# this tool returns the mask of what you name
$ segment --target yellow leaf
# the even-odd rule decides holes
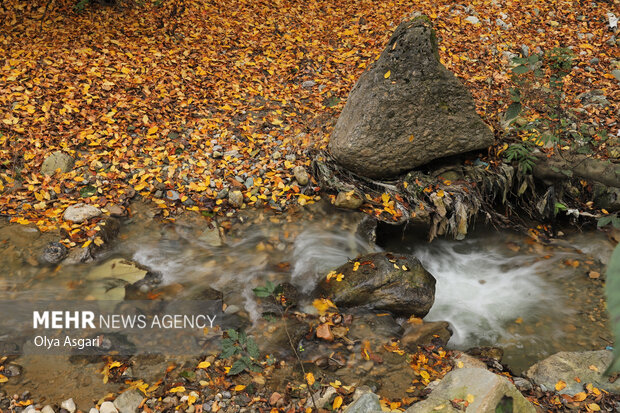
[[[82,246],[82,248],[87,248],[92,242],[92,240],[87,240]]]
[[[444,191],[440,189],[441,190],[436,191],[438,192],[436,193],[439,198],[443,198],[445,195]]]
[[[601,409],[599,405],[595,403],[591,403],[587,405],[588,409],[592,411],[600,411]]]
[[[383,204],[384,203],[385,204],[389,202],[390,198],[389,194],[385,193],[384,192],[381,196]]]
[[[198,364],[197,368],[200,369],[205,369],[211,366],[211,363],[207,361],[202,361],[202,362]]]
[[[100,246],[104,244],[104,242],[102,238],[100,237],[96,237],[94,240],[94,242],[96,246]]]
[[[474,399],[474,395],[470,394],[467,394],[466,399],[466,400],[469,404],[473,403],[475,398]]]
[[[412,135],[414,134],[410,135],[409,140],[409,142],[413,142],[414,138],[414,135]]]
[[[235,389],[233,390],[238,392],[243,390],[247,387],[244,385],[237,385],[233,388]]]
[[[391,71],[389,70],[385,73],[384,78],[386,79],[390,77],[391,73]]]
[[[573,396],[573,401],[580,402],[586,399],[587,396],[585,392],[579,392]]]
[[[170,393],[185,392],[186,390],[184,386],[179,386],[172,388],[169,390],[167,391]]]
[[[431,379],[430,378],[430,376],[428,372],[424,370],[423,369],[420,373],[420,376],[427,380]]]
[[[189,406],[193,405],[196,402],[197,398],[195,396],[191,395],[189,395],[187,401]]]
[[[560,380],[555,384],[555,387],[556,391],[560,391],[566,387],[566,383],[564,381]]]
[[[337,389],[341,386],[342,383],[338,380],[337,380],[333,382],[328,383],[334,388]]]
[[[308,372],[305,377],[308,385],[311,386],[315,383],[315,379],[313,374],[310,372]]]
[[[149,128],[147,132],[147,135],[151,135],[155,133],[159,130],[158,126],[154,126],[150,128]]]
[[[1,374],[0,375],[0,383],[4,383],[8,381],[8,378],[5,376]]]
[[[337,396],[334,400],[334,401],[332,406],[334,410],[338,409],[342,404],[343,403],[343,399],[341,396]]]
[[[516,319],[515,322],[515,323],[520,324],[524,323],[523,322],[523,319],[520,317]]]

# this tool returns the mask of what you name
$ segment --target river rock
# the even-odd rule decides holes
[[[42,408],[41,413],[55,413],[54,409],[49,405],[47,405]]]
[[[122,393],[113,401],[114,405],[120,413],[134,413],[136,412],[144,397],[138,390],[132,389],[134,390],[129,390]]]
[[[61,408],[65,409],[66,410],[70,413],[74,413],[76,410],[76,405],[73,399],[71,398],[66,400],[61,403]]]
[[[55,173],[55,171],[59,169],[61,173],[69,172],[73,167],[74,163],[74,159],[69,155],[65,153],[60,151],[56,151],[49,155],[43,162],[41,168],[41,173],[45,175],[51,175]]]
[[[436,159],[488,147],[493,143],[493,134],[476,113],[472,96],[459,80],[440,63],[436,35],[428,19],[422,16],[398,26],[378,60],[362,75],[352,90],[330,138],[329,150],[339,163],[357,174],[372,178],[383,178],[395,176]]]
[[[348,338],[355,341],[359,340],[360,342],[366,340],[370,342],[371,346],[375,347],[379,347],[394,338],[400,337],[403,331],[402,326],[391,316],[385,313],[381,314],[370,313],[353,314],[353,319],[347,335]]]
[[[386,252],[381,252],[361,256],[339,267],[334,272],[345,275],[340,282],[333,278],[331,280],[323,279],[319,285],[319,291],[333,300],[337,305],[345,307],[363,307],[379,310],[387,310],[399,315],[423,317],[428,313],[434,301],[435,287],[435,279],[414,256],[406,254],[394,254]]]
[[[620,393],[620,380],[611,384],[603,374],[613,360],[612,351],[600,350],[598,351],[570,352],[559,352],[537,363],[528,369],[525,375],[537,384],[549,391],[553,391],[557,382],[561,380],[565,382],[567,386],[559,393],[571,395],[581,392],[587,383],[591,383],[596,387],[615,393]],[[578,383],[576,379],[580,380]]]
[[[380,404],[379,397],[375,394],[371,392],[366,392],[359,397],[344,410],[345,413],[358,413],[379,412],[382,410]]]
[[[243,195],[241,191],[235,190],[237,191],[231,191],[228,195],[228,200],[232,207],[239,208],[243,205],[243,199],[244,201]]]
[[[336,207],[348,209],[357,209],[362,205],[364,201],[363,197],[354,190],[349,191],[342,191],[337,194],[334,204]]]
[[[518,390],[507,378],[495,374],[485,369],[477,368],[464,368],[453,370],[446,375],[432,392],[426,400],[416,403],[404,412],[409,413],[448,412],[461,412],[450,403],[454,400],[465,400],[473,398],[466,409],[467,412],[486,413],[495,413],[497,405],[505,398],[511,398],[513,402],[513,412],[520,413],[536,413],[535,408]]]
[[[436,322],[424,322],[420,324],[408,324],[401,339],[401,345],[408,350],[413,352],[417,351],[417,346],[432,345],[445,346],[448,342],[452,334],[449,323],[444,321],[440,321]]]
[[[295,177],[295,178],[300,185],[307,185],[309,181],[309,176],[306,170],[303,166],[297,166],[293,169],[293,173]]]
[[[70,206],[66,209],[63,215],[64,220],[76,223],[80,223],[92,218],[100,216],[102,213],[100,209],[91,205],[86,204],[82,203],[78,203]]]
[[[59,242],[50,242],[45,248],[41,254],[39,258],[39,263],[46,265],[54,265],[59,263],[66,257],[68,253],[68,249],[64,245]]]
[[[216,223],[212,223],[206,227],[201,233],[198,237],[199,241],[203,242],[209,246],[214,247],[218,247],[223,245],[219,229]]]
[[[118,411],[117,409],[112,402],[108,401],[104,402],[103,402],[100,407],[99,410],[100,413],[118,413]]]

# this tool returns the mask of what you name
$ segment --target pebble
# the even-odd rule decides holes
[[[64,220],[76,223],[80,223],[92,218],[100,216],[102,213],[100,209],[96,207],[82,203],[78,203],[70,206],[66,209],[63,215]]]
[[[100,407],[99,410],[100,413],[118,413],[118,411],[112,402],[108,401],[104,402],[103,402]]]
[[[166,192],[166,198],[172,201],[175,201],[180,199],[180,195],[178,191],[174,190],[169,190],[167,191]]]
[[[302,85],[303,88],[311,88],[315,86],[316,84],[316,82],[312,80],[307,80],[303,82]]]
[[[293,169],[293,173],[295,177],[295,178],[300,185],[307,185],[309,181],[309,177],[308,174],[303,166],[297,166]]]
[[[473,24],[477,24],[481,22],[480,21],[476,16],[469,16],[464,20],[466,21]]]
[[[66,400],[61,403],[61,408],[67,409],[66,410],[70,413],[74,413],[76,410],[76,405],[72,398],[71,398],[67,400]]]
[[[616,78],[616,80],[620,82],[620,70],[618,69],[614,69],[616,70],[612,70],[611,74]]]
[[[229,193],[229,189],[227,188],[223,188],[222,190],[218,192],[217,197],[217,199],[223,199],[227,197]]]
[[[244,201],[243,195],[241,191],[235,190],[237,191],[233,191],[228,194],[228,200],[230,204],[234,207],[239,208],[243,205],[243,199]]]
[[[222,393],[221,391],[222,398],[225,399],[230,399],[231,397],[231,393],[228,391],[223,391]]]
[[[41,413],[55,413],[54,409],[49,405],[47,405],[42,408]]]
[[[278,151],[277,151],[273,153],[272,156],[273,159],[276,160],[280,159],[282,156],[280,152]]]
[[[212,157],[215,159],[221,158],[223,156],[222,152],[215,150],[214,150],[212,154]]]
[[[99,410],[96,408],[92,407],[89,411],[89,413],[99,413]]]

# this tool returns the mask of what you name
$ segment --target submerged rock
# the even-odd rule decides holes
[[[144,398],[142,394],[137,390],[129,390],[122,393],[114,400],[114,406],[118,409],[119,413],[135,413]]]
[[[64,245],[59,242],[50,242],[45,248],[39,258],[39,262],[45,265],[54,265],[59,263],[66,257],[68,253],[68,249]]]
[[[413,352],[417,351],[417,346],[432,345],[445,346],[448,342],[452,334],[449,323],[444,321],[439,321],[437,322],[424,322],[420,324],[408,324],[401,339],[401,345],[408,350]]]
[[[329,150],[339,163],[359,175],[372,178],[383,178],[395,176],[436,159],[488,147],[494,142],[493,134],[476,112],[473,97],[457,78],[440,63],[436,36],[428,19],[419,17],[399,25],[379,58],[360,78],[352,90],[330,138]]]
[[[434,301],[435,287],[435,279],[422,265],[417,258],[411,255],[401,254],[397,255],[383,252],[364,255],[337,268],[334,272],[343,274],[342,281],[337,281],[336,277],[329,280],[323,279],[319,285],[319,291],[333,300],[337,305],[345,307],[363,307],[379,310],[387,310],[399,315],[423,317],[428,313]]]
[[[620,381],[610,382],[603,374],[613,360],[612,352],[605,350],[598,351],[570,352],[559,352],[537,363],[528,369],[525,375],[546,390],[552,391],[559,380],[566,382],[566,386],[560,393],[571,395],[581,392],[587,383],[591,383],[596,387],[615,393],[620,393]]]
[[[477,368],[464,368],[453,370],[446,375],[432,392],[426,400],[416,403],[406,410],[406,413],[451,412],[458,412],[463,411],[451,405],[453,400],[466,400],[470,403],[465,410],[478,413],[495,413],[497,406],[503,403],[512,404],[512,410],[499,410],[523,413],[535,413],[536,409],[507,378],[495,374],[485,369]]]

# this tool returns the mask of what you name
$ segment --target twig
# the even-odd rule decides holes
[[[305,369],[302,361],[293,342],[287,326],[286,319],[286,314],[288,311],[288,307],[283,311],[279,304],[279,300],[276,296],[272,294],[272,296],[276,303],[280,312],[281,316],[284,321],[284,329],[289,343],[301,368],[304,379],[307,386],[307,390],[309,398],[311,399],[315,410],[318,412],[318,410],[315,399],[311,391],[309,382],[308,382]]]

